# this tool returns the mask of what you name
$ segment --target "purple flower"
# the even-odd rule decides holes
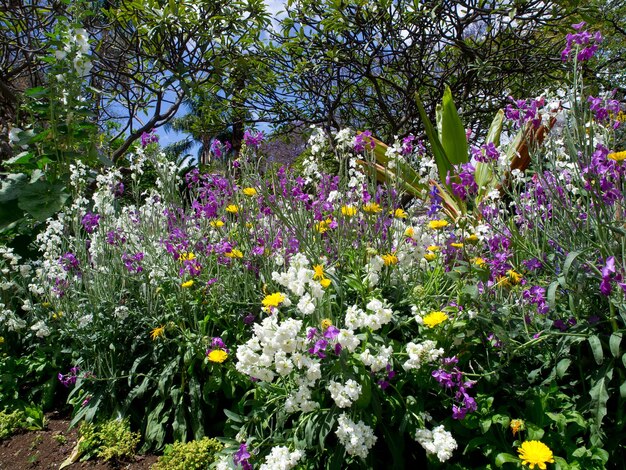
[[[264,139],[264,132],[260,131],[253,134],[247,129],[244,133],[243,139],[246,146],[251,147],[257,148],[261,143]]]
[[[155,129],[151,129],[150,133],[143,132],[141,136],[141,144],[144,148],[148,146],[149,144],[158,142],[159,138],[155,133],[154,135]]]
[[[325,339],[319,339],[312,348],[309,349],[309,353],[315,355],[316,355],[320,358],[325,358],[326,356],[324,352],[329,344],[327,340]]]
[[[74,271],[74,270],[78,271],[79,267],[79,261],[73,253],[69,252],[60,257],[59,262],[63,266],[64,271],[69,272]]]
[[[92,234],[99,225],[99,221],[101,217],[99,214],[89,212],[82,218],[81,223],[88,234]]]
[[[252,468],[248,461],[251,456],[247,449],[247,445],[244,443],[242,443],[238,451],[234,453],[233,458],[233,462],[235,466],[242,465],[243,468],[247,470]]]
[[[353,146],[355,152],[360,153],[364,152],[368,148],[372,151],[375,147],[375,143],[372,138],[372,132],[368,130],[358,134],[354,137]]]

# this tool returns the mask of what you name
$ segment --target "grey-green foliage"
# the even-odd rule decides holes
[[[177,442],[173,444],[166,446],[164,453],[152,468],[152,470],[200,470],[205,469],[216,460],[216,453],[223,449],[223,445],[215,439],[206,437],[200,440],[191,441],[186,443]]]
[[[0,411],[0,440],[5,439],[13,434],[22,427],[22,422],[23,416],[22,412],[18,411],[14,411],[11,413],[4,411]]]
[[[96,425],[89,423],[84,423],[80,428],[81,440],[79,444],[79,451],[82,456],[82,460],[86,460],[94,456],[100,457],[105,460],[119,460],[133,456],[140,440],[140,433],[130,431],[129,419],[122,420],[110,420],[101,424]]]

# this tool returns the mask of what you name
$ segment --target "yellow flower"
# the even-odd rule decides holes
[[[341,209],[341,212],[344,216],[351,217],[357,214],[357,208],[348,205],[344,205]]]
[[[427,250],[432,252],[436,252],[440,250],[440,247],[437,245],[431,245],[427,247]]]
[[[315,224],[315,228],[318,232],[322,234],[326,232],[329,228],[331,223],[332,223],[332,219],[328,218],[328,219],[321,221],[320,221]]]
[[[219,349],[215,349],[215,350],[210,351],[207,357],[208,360],[215,363],[223,363],[228,357],[228,353],[227,353],[223,350]]]
[[[194,285],[194,280],[189,280],[187,281],[182,283],[181,286],[183,288],[188,288]]]
[[[215,228],[219,228],[224,226],[224,222],[218,219],[214,219],[209,222],[210,226]]]
[[[44,302],[40,305],[42,305],[42,307],[46,308],[50,307],[51,303],[50,305],[50,302]]]
[[[525,428],[525,424],[523,420],[519,419],[512,419],[510,423],[510,427],[512,431],[513,436],[514,436],[520,431],[524,430]]]
[[[611,159],[615,161],[621,161],[626,160],[626,151],[620,151],[622,152],[609,153],[607,156],[608,159]]]
[[[225,210],[230,213],[235,214],[239,213],[238,212],[238,206],[234,204],[229,204],[231,205],[226,206]]]
[[[442,323],[448,319],[448,315],[441,311],[433,311],[427,315],[422,319],[424,324],[430,328],[432,328]]]
[[[326,318],[321,321],[321,327],[324,331],[330,327],[331,325],[332,327],[332,322],[330,319]]]
[[[374,203],[369,203],[363,206],[363,208],[364,212],[369,213],[378,213],[382,211],[381,207],[378,203],[372,202]]]
[[[513,270],[509,270],[508,269],[507,274],[511,283],[511,284],[515,285],[519,284],[522,278],[522,275]]]
[[[193,252],[189,252],[187,253],[183,253],[179,256],[178,260],[182,262],[183,261],[189,261],[195,259],[196,257]]]
[[[408,217],[408,215],[402,208],[398,208],[394,210],[396,211],[390,211],[390,214],[397,218],[404,219]]]
[[[331,280],[327,278],[325,278],[320,281],[320,285],[324,288],[326,288],[330,286],[331,282]]]
[[[225,256],[231,258],[243,258],[243,253],[238,249],[234,248],[229,252],[225,253]]]
[[[404,233],[405,236],[411,238],[413,237],[415,232],[413,227],[407,227]]]
[[[160,327],[155,327],[151,332],[151,338],[153,341],[160,337],[162,337],[164,336],[165,326],[158,326]]]
[[[396,255],[392,253],[388,253],[390,254],[385,254],[381,256],[384,262],[385,266],[394,265],[398,263],[398,259]]]
[[[323,265],[319,264],[313,266],[314,274],[313,279],[316,280],[321,280],[325,278],[324,268]]]
[[[255,196],[257,195],[257,191],[255,188],[251,187],[247,187],[242,190],[243,194],[250,197]]]
[[[459,248],[459,249],[463,247],[464,246],[463,243],[452,243],[449,245],[455,248]]]
[[[471,261],[473,263],[479,267],[483,267],[486,265],[486,261],[482,258],[478,257],[474,258],[472,258]]]
[[[443,220],[433,220],[428,223],[428,228],[435,230],[443,229],[445,227],[450,224],[447,221]]]
[[[285,295],[279,292],[267,295],[262,301],[264,307],[268,312],[277,307],[285,301]]]
[[[4,337],[0,336],[0,345],[4,343],[5,341]]]
[[[427,261],[431,261],[435,260],[437,256],[435,253],[429,252],[424,255],[424,257]]]
[[[540,470],[546,470],[546,463],[554,463],[553,453],[549,447],[540,441],[531,440],[523,442],[519,448],[518,446],[518,453],[523,465],[529,465],[529,469],[534,469],[536,464]]]
[[[465,240],[466,242],[471,243],[475,243],[479,241],[478,237],[476,234],[472,234],[465,238]]]
[[[61,311],[57,312],[52,314],[52,319],[54,320],[58,320],[63,317],[63,312]]]

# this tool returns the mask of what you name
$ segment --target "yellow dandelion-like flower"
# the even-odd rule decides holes
[[[179,261],[190,261],[196,258],[195,254],[191,252],[187,252],[189,253],[181,253],[178,258]]]
[[[344,216],[349,217],[355,216],[358,210],[354,206],[345,205],[341,207],[341,212]]]
[[[51,306],[50,302],[44,302],[40,305],[42,305],[42,307],[47,308]]]
[[[58,320],[62,318],[64,314],[62,313],[64,312],[60,311],[52,314],[52,319],[54,320]]]
[[[247,196],[252,197],[257,195],[257,191],[255,188],[251,187],[247,187],[242,190],[243,194]]]
[[[450,246],[454,248],[458,248],[459,249],[464,247],[463,243],[458,243],[454,242],[456,243],[451,243]]]
[[[405,236],[411,238],[413,238],[415,231],[413,227],[407,227],[404,233]]]
[[[522,275],[511,269],[506,272],[511,283],[511,284],[515,285],[519,284],[522,278]]]
[[[431,261],[435,260],[437,256],[435,253],[429,252],[424,255],[424,257],[427,261]]]
[[[160,337],[164,337],[165,326],[158,326],[160,327],[156,327],[152,330],[150,335],[152,340],[154,341]]]
[[[387,254],[385,254],[380,257],[384,260],[384,265],[387,266],[394,265],[398,263],[398,258],[395,254],[391,253]]]
[[[482,258],[478,257],[471,259],[471,262],[479,267],[483,267],[486,265],[486,261]]]
[[[194,280],[189,280],[187,281],[182,283],[181,286],[183,288],[188,288],[194,285]]]
[[[285,301],[285,295],[279,292],[267,295],[262,301],[263,306],[267,311],[271,311],[273,308],[277,308],[279,305]]]
[[[620,151],[622,152],[609,153],[607,156],[607,158],[615,161],[621,161],[626,160],[626,151]]]
[[[224,254],[226,257],[233,258],[243,258],[243,254],[239,249],[233,248],[231,251]]]
[[[212,350],[208,353],[207,358],[210,362],[219,363],[223,363],[228,357],[228,353],[225,351],[221,349],[214,349],[216,350]]]
[[[381,206],[377,203],[373,202],[374,203],[369,203],[364,205],[363,207],[363,211],[367,213],[373,214],[376,213],[380,213],[382,210]]]
[[[329,229],[332,222],[332,219],[328,218],[328,219],[321,221],[320,221],[315,224],[315,228],[318,232],[322,234],[326,232]]]
[[[225,225],[223,221],[218,219],[214,219],[209,222],[210,226],[214,228],[219,228],[224,226]]]
[[[529,469],[534,469],[536,465],[540,470],[546,470],[546,463],[554,463],[554,458],[553,453],[549,447],[540,441],[531,440],[523,442],[519,448],[518,446],[518,453],[523,465],[529,465]]]
[[[324,331],[330,327],[331,325],[332,327],[332,322],[330,319],[326,318],[321,321],[321,327]]]
[[[515,436],[519,431],[523,431],[525,428],[525,424],[523,420],[519,419],[514,419],[510,421],[510,426],[513,436]]]
[[[478,236],[476,234],[472,234],[465,238],[465,240],[466,242],[471,243],[473,244],[478,242],[479,240]]]
[[[444,228],[450,224],[445,220],[433,220],[428,223],[428,228],[435,230],[439,230]]]
[[[436,245],[431,245],[427,247],[427,250],[433,252],[438,252],[440,250],[440,246]]]
[[[441,311],[434,311],[422,318],[423,323],[430,328],[432,328],[444,322],[449,318],[447,314]]]
[[[313,266],[314,275],[313,278],[315,280],[321,280],[325,278],[324,268],[323,265],[319,264]]]
[[[408,217],[408,215],[406,211],[405,212],[402,208],[398,208],[394,210],[396,211],[390,211],[390,215],[391,214],[396,218],[404,219]]]
[[[239,209],[237,205],[233,204],[229,204],[231,205],[226,206],[225,211],[232,214],[237,214]]]
[[[320,280],[320,285],[324,288],[326,288],[330,286],[331,282],[331,280],[327,278],[323,278],[325,279]]]

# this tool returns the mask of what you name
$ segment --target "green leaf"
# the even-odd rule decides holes
[[[609,344],[610,350],[613,356],[617,358],[619,355],[620,348],[620,344],[622,339],[622,333],[620,332],[613,332],[609,340]]]
[[[490,126],[485,142],[488,143],[493,143],[497,148],[500,144],[500,138],[502,130],[504,117],[504,111],[501,109],[499,109]]]
[[[430,143],[434,158],[438,168],[440,179],[441,181],[445,181],[448,171],[452,171],[452,165],[432,124],[423,106],[418,94],[416,94],[415,98],[419,113],[425,128],[425,132]]]
[[[597,364],[601,365],[603,361],[603,354],[601,342],[598,337],[594,335],[589,337],[588,341],[591,347],[594,358]]]
[[[0,187],[0,203],[4,203],[13,200],[17,199],[26,185],[28,180],[27,175],[22,173],[13,173],[6,176],[6,178],[2,181],[2,185]]]
[[[591,397],[590,410],[593,417],[591,428],[591,443],[595,446],[601,446],[604,435],[602,431],[602,422],[607,413],[607,403],[609,399],[609,395],[607,385],[612,377],[613,369],[609,368],[608,370],[599,372],[599,377],[594,383],[589,392]]]
[[[556,367],[556,373],[558,378],[562,378],[566,374],[567,370],[571,364],[571,360],[567,358],[565,358],[560,361],[559,362]]]
[[[63,206],[69,197],[69,194],[65,192],[65,186],[61,183],[52,184],[42,180],[40,180],[24,187],[21,192],[19,198],[18,206],[39,221],[44,221],[59,211]]]
[[[500,453],[496,456],[495,461],[495,463],[498,468],[502,467],[505,463],[513,463],[517,464],[521,463],[519,458],[507,453]]]
[[[465,163],[469,161],[468,147],[466,134],[464,126],[460,119],[452,97],[451,89],[446,85],[442,101],[441,110],[441,123],[440,140],[450,163],[454,165]]]

